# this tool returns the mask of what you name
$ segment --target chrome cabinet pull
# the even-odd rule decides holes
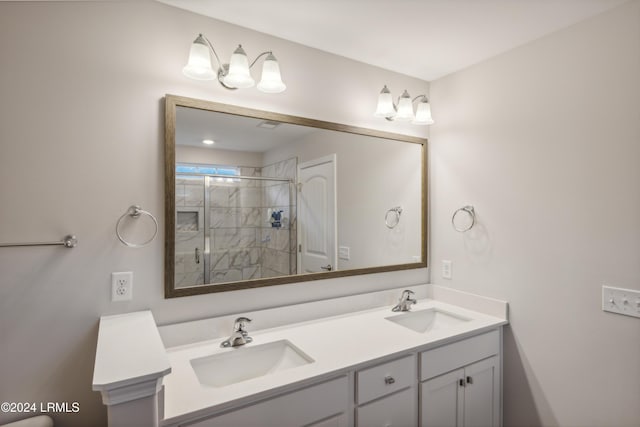
[[[390,376],[387,376],[384,378],[385,384],[390,385],[395,383],[395,379],[394,378]]]
[[[331,264],[326,265],[328,266],[321,266],[321,269],[327,271],[332,271],[332,267]]]
[[[473,384],[473,380],[471,376],[467,376],[466,379],[466,383],[469,384]]]
[[[198,264],[200,263],[200,259],[199,248],[195,248],[195,260],[196,264]]]
[[[460,380],[459,378],[459,385],[460,387],[464,387],[465,385],[465,380],[461,378]]]

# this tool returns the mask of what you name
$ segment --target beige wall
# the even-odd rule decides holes
[[[431,128],[430,153],[432,282],[508,300],[511,324],[505,336],[504,394],[505,426],[637,426],[640,420],[640,319],[601,312],[601,284],[640,289],[640,70],[640,3],[631,2],[597,17],[432,83],[430,91],[437,124]],[[468,203],[475,206],[480,224],[472,233],[458,234],[450,226],[452,211]],[[453,260],[453,281],[442,280],[439,263],[446,259]]]
[[[426,128],[376,120],[370,115],[382,84],[420,94],[429,87],[424,82],[154,3],[94,2],[0,3],[0,241],[36,241],[76,233],[80,241],[76,249],[48,248],[0,249],[0,401],[80,401],[81,413],[54,415],[59,426],[103,426],[106,415],[98,394],[90,391],[99,315],[151,308],[160,323],[218,315],[426,281],[427,271],[419,270],[168,300],[162,296],[162,236],[145,249],[127,249],[115,239],[114,223],[130,204],[137,203],[157,214],[163,224],[162,95],[169,93],[425,137]],[[600,283],[638,289],[640,243],[639,198],[640,120],[640,9],[635,2],[436,82],[431,86],[435,120],[430,149],[431,263],[453,259],[453,281],[442,280],[436,267],[433,282],[509,300],[512,324],[505,341],[505,426],[633,426],[640,417],[640,327],[637,319],[600,312]],[[238,42],[252,55],[269,48],[278,54],[288,91],[279,95],[266,95],[254,90],[228,92],[213,83],[192,82],[180,75],[191,40],[202,30],[227,57]],[[116,304],[109,301],[111,271],[134,271],[134,302]],[[467,202],[476,205],[480,223],[474,234],[461,235],[450,229],[450,213]],[[20,417],[15,414],[0,414],[0,423]]]
[[[337,246],[350,247],[350,260],[338,259],[338,268],[343,270],[376,266],[416,262],[414,257],[420,257],[421,233],[421,145],[380,139],[332,131],[329,139],[326,132],[313,132],[299,140],[265,153],[265,163],[297,156],[299,164],[336,153],[337,207]],[[391,230],[385,226],[385,211],[396,206],[402,206],[403,210],[400,222]]]
[[[382,84],[412,93],[426,92],[428,83],[151,2],[0,2],[0,242],[57,239],[70,232],[77,234],[80,243],[76,249],[50,248],[0,249],[0,401],[80,401],[80,414],[54,414],[58,427],[104,426],[107,416],[98,394],[90,391],[99,315],[151,308],[159,323],[212,316],[428,281],[426,269],[167,300],[163,296],[163,234],[145,249],[130,249],[119,243],[114,232],[116,220],[134,202],[156,214],[163,226],[163,124],[162,97],[168,93],[424,137],[425,128],[384,122],[371,116]],[[288,89],[284,94],[268,95],[253,89],[228,92],[215,83],[192,82],[181,75],[190,44],[199,31],[206,34],[225,58],[241,42],[251,57],[271,48],[278,57]],[[110,272],[134,271],[134,301],[127,303],[110,303]],[[21,417],[17,414],[0,414],[0,424]]]

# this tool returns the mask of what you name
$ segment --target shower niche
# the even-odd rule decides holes
[[[177,163],[175,184],[176,204],[175,261],[174,278],[176,289],[201,285],[286,276],[296,273],[295,230],[296,199],[293,184],[295,178],[297,159],[293,158],[262,167]]]

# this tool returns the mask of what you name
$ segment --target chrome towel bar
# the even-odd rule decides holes
[[[0,247],[14,247],[37,246],[63,246],[66,248],[75,248],[78,242],[77,238],[73,235],[66,235],[61,241],[51,242],[40,242],[18,243],[1,243]]]

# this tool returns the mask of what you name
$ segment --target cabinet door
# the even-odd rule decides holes
[[[416,406],[416,389],[412,387],[407,389],[362,406],[357,409],[357,427],[412,427],[416,426],[417,415]]]
[[[340,414],[325,420],[305,426],[306,427],[348,427],[348,418],[346,414]]]
[[[421,427],[463,427],[464,394],[465,386],[459,382],[464,380],[464,369],[458,369],[458,370],[441,375],[424,382],[420,386],[420,411]]]
[[[465,368],[465,375],[464,422],[465,427],[497,427],[499,424],[499,370],[498,357],[495,356],[470,365]]]

